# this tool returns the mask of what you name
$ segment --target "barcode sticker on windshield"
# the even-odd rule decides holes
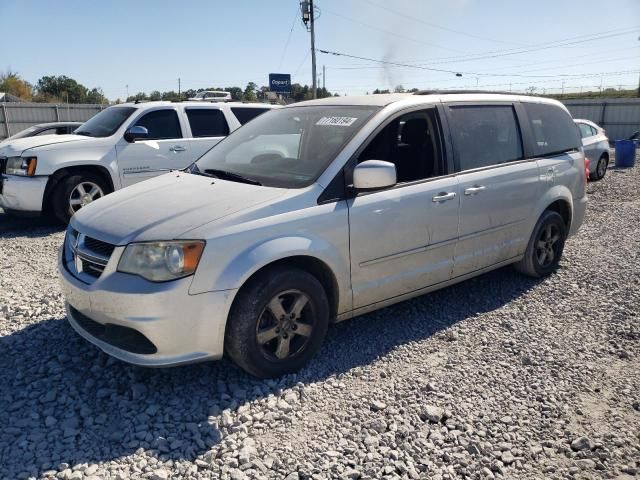
[[[322,117],[315,125],[334,126],[342,126],[349,127],[358,119],[353,117],[339,117],[334,116],[330,117]]]

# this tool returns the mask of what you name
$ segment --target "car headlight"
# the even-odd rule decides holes
[[[206,242],[200,241],[171,241],[167,242],[133,243],[127,246],[118,264],[118,271],[137,275],[154,282],[162,282],[185,277],[194,274]]]
[[[6,164],[6,174],[10,175],[33,176],[35,175],[36,168],[37,162],[37,157],[34,156],[30,157],[8,157]]]

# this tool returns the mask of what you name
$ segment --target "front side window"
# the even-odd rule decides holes
[[[216,109],[192,108],[187,108],[186,113],[191,129],[193,137],[210,137],[225,136],[229,134],[229,128],[223,112]]]
[[[358,157],[358,163],[368,160],[382,160],[392,163],[396,166],[397,182],[402,183],[416,181],[441,175],[443,171],[443,158],[436,112],[436,109],[428,109],[405,114],[395,119],[387,125],[375,136]]]
[[[263,108],[254,108],[246,107],[248,108],[236,107],[232,107],[231,110],[242,126],[243,125],[258,116],[267,111],[269,109]]]
[[[135,125],[145,127],[148,131],[147,140],[156,140],[182,138],[181,130],[177,113],[174,109],[163,109],[149,112],[145,114],[137,121]]]
[[[136,111],[136,107],[114,106],[101,111],[79,127],[74,132],[75,134],[93,137],[107,137],[113,135],[128,118]]]
[[[555,155],[579,149],[581,145],[579,134],[574,122],[568,113],[558,106],[547,104],[523,103],[533,131],[534,139],[534,152],[536,156],[546,156]]]
[[[518,160],[523,158],[523,153],[520,132],[513,107],[509,105],[476,105],[474,106],[454,106],[450,108],[451,122],[451,134],[456,151],[457,167],[461,171],[495,165]]]
[[[267,186],[286,188],[302,188],[308,186],[317,179],[356,132],[360,130],[378,109],[377,107],[339,106],[311,106],[309,107],[289,107],[270,111],[256,118],[224,139],[197,161],[192,171],[226,177],[241,176]]]

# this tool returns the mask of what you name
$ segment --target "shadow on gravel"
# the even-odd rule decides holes
[[[63,318],[45,320],[0,339],[0,477],[5,478],[38,474],[63,462],[71,464],[110,461],[131,454],[141,448],[163,460],[194,459],[220,441],[221,436],[216,423],[208,424],[207,417],[217,415],[225,408],[236,409],[301,382],[306,384],[344,373],[361,366],[367,366],[385,354],[407,343],[421,341],[458,322],[501,307],[535,286],[537,282],[521,276],[506,268],[440,291],[339,324],[330,329],[323,348],[312,364],[297,375],[290,375],[277,380],[262,381],[245,374],[227,360],[160,370],[135,367],[112,359],[76,335]]]
[[[63,226],[51,220],[39,217],[19,217],[11,216],[5,213],[0,208],[0,239],[7,238],[24,237],[35,238],[49,235],[64,230]]]

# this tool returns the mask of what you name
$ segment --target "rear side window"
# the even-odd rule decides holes
[[[597,130],[593,127],[587,124],[583,123],[578,123],[578,124],[580,131],[581,137],[584,138],[597,135],[598,134]]]
[[[511,105],[497,106],[493,105],[477,106],[450,106],[451,128],[451,134],[455,147],[459,171],[466,170],[499,164],[522,159],[523,153],[520,133],[514,110]]]
[[[556,155],[569,151],[576,150],[580,147],[581,143],[578,132],[578,129],[569,114],[557,106],[545,104],[523,103],[525,109],[529,118],[533,134],[534,152],[535,156],[543,156]]]
[[[164,109],[150,112],[144,115],[136,122],[136,126],[144,126],[148,131],[148,140],[156,140],[167,139],[182,138],[181,130],[176,110],[170,109]]]
[[[212,137],[225,136],[229,134],[229,128],[223,112],[217,109],[189,108],[186,112],[191,129],[193,137]]]
[[[267,111],[269,109],[261,108],[230,108],[242,126],[243,125],[258,116]]]

